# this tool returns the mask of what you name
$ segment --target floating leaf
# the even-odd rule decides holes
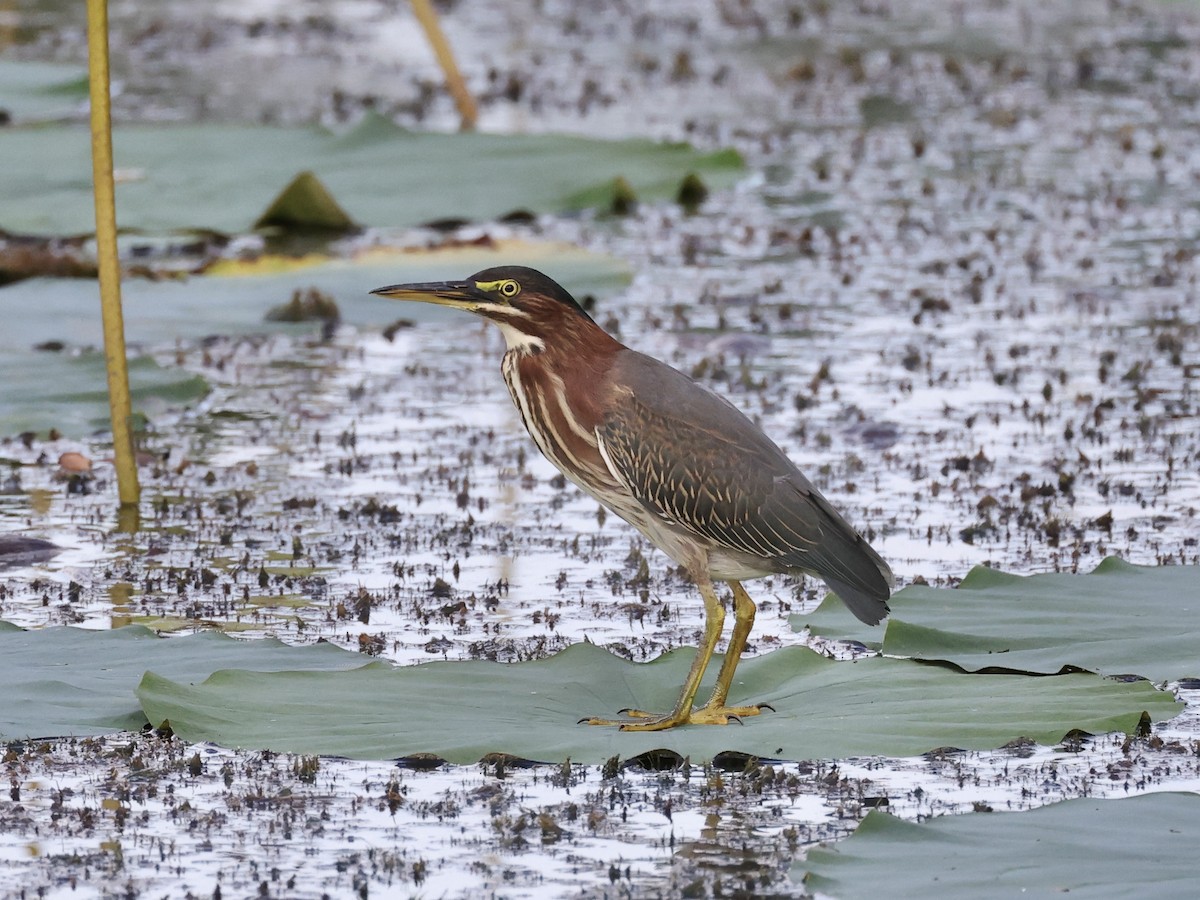
[[[44,121],[79,113],[84,107],[88,92],[86,72],[76,66],[42,62],[0,59],[0,110],[7,112],[14,122]]]
[[[1159,681],[1200,675],[1200,566],[1142,567],[1109,557],[1090,574],[1047,574],[1022,577],[976,566],[955,590],[913,585],[895,594],[882,645],[885,654],[931,660],[946,660],[971,671],[993,668],[1051,674],[1069,665],[1106,674],[1136,674]],[[793,626],[809,625],[815,634],[865,642],[879,641],[879,630],[859,626],[839,602],[828,600],[811,615],[793,617]]]
[[[104,353],[91,349],[52,353],[4,346],[5,338],[0,336],[0,383],[5,384],[0,396],[0,434],[12,434],[27,430],[42,431],[54,428],[65,434],[79,435],[107,429],[110,425]],[[161,367],[150,358],[143,356],[131,360],[129,368],[131,391],[135,412],[153,417],[163,410],[187,405],[205,396],[210,388],[203,378],[175,369]],[[20,331],[19,321],[29,318],[21,316],[12,325]]]
[[[1132,730],[1145,710],[1156,719],[1172,716],[1182,706],[1145,682],[1119,683],[1085,673],[1044,678],[997,675],[965,675],[948,668],[878,657],[852,662],[830,660],[804,648],[790,648],[742,661],[731,702],[767,702],[777,710],[729,727],[699,726],[647,734],[576,724],[583,715],[611,715],[626,707],[663,710],[671,708],[696,651],[676,650],[646,665],[628,662],[590,644],[578,644],[547,659],[510,665],[482,661],[436,662],[401,668],[380,664],[340,673],[294,671],[269,675],[242,671],[219,671],[202,684],[190,685],[150,672],[137,691],[151,724],[167,721],[185,739],[300,753],[383,759],[430,752],[456,763],[472,763],[491,751],[542,761],[600,762],[616,754],[626,757],[666,747],[699,763],[726,749],[767,758],[797,759],[870,755],[913,755],[939,747],[994,748],[1021,736],[1051,744],[1073,729],[1100,732]]]
[[[0,534],[0,570],[11,567],[27,565],[49,559],[61,552],[62,548],[48,540],[29,536],[18,532]],[[0,622],[0,629],[9,623]]]
[[[869,813],[852,836],[840,843],[811,850],[804,861],[794,864],[791,878],[803,882],[805,891],[845,899],[886,897],[969,897],[973,900],[1020,897],[1081,896],[1089,898],[1168,897],[1192,896],[1196,890],[1195,824],[1200,820],[1200,795],[1188,793],[1155,793],[1117,800],[1073,799],[1025,812],[957,814],[914,824],[875,810]]]
[[[358,226],[341,207],[317,177],[309,170],[296,175],[252,226],[256,229],[274,227],[290,230],[319,230],[341,232],[355,231]]]
[[[62,626],[24,632],[0,621],[0,720],[0,739],[100,734],[123,730],[138,730],[147,723],[133,691],[146,669],[152,668],[184,681],[199,680],[218,669],[234,665],[262,672],[296,666],[311,670],[345,668],[362,665],[362,657],[325,643],[299,649],[268,638],[248,642],[209,632],[168,639],[159,637],[147,628],[134,625],[108,631],[95,631]]]
[[[114,162],[121,176],[115,193],[120,227],[160,233],[183,229],[244,233],[266,211],[279,191],[300,172],[312,172],[348,217],[366,226],[410,226],[447,218],[489,220],[517,210],[564,212],[592,205],[597,191],[611,198],[611,184],[622,177],[642,199],[672,199],[689,171],[703,177],[710,188],[731,185],[745,170],[741,158],[731,151],[704,154],[686,145],[637,140],[603,141],[573,136],[410,133],[376,117],[368,117],[353,131],[340,137],[320,129],[292,129],[210,124],[117,126],[114,133]],[[94,227],[88,128],[64,126],[0,129],[0,197],[0,229],[37,234],[89,234]]]

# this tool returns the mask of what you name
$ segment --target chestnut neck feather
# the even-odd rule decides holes
[[[586,315],[557,301],[548,300],[526,306],[531,318],[508,319],[506,324],[526,337],[524,346],[510,346],[509,355],[516,356],[507,362],[514,367],[522,382],[532,390],[547,389],[549,381],[561,381],[564,396],[578,424],[591,432],[604,418],[603,403],[606,398],[607,375],[617,353],[625,347]]]

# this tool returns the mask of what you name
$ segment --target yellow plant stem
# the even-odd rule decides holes
[[[458,68],[452,51],[441,27],[438,17],[429,0],[411,0],[411,5],[418,20],[422,26],[446,78],[447,85],[457,105],[460,114],[463,130],[474,130],[478,115],[477,108],[473,98],[469,92]]]
[[[132,416],[120,289],[120,269],[117,247],[111,127],[107,0],[87,0],[89,76],[93,169],[96,218],[96,246],[110,406],[119,497],[122,507],[137,507],[140,495],[131,423]]]

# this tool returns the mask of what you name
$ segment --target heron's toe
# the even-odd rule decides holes
[[[579,720],[579,724],[615,726],[624,731],[662,731],[682,725],[726,725],[732,723],[742,724],[742,718],[760,715],[765,710],[775,711],[767,703],[758,705],[731,707],[720,705],[708,705],[685,713],[678,710],[665,714],[654,714],[639,710],[625,709],[619,712],[626,719],[610,719],[595,717],[586,717]]]
[[[766,704],[732,707],[721,705],[714,706],[708,705],[692,711],[688,719],[688,724],[711,724],[724,725],[734,722],[741,724],[741,719],[759,715],[765,710],[774,711],[773,707]]]

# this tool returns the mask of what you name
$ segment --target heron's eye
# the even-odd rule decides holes
[[[512,298],[519,294],[521,289],[519,283],[513,280],[509,280],[502,283],[499,287],[499,291],[501,295],[507,298]]]

